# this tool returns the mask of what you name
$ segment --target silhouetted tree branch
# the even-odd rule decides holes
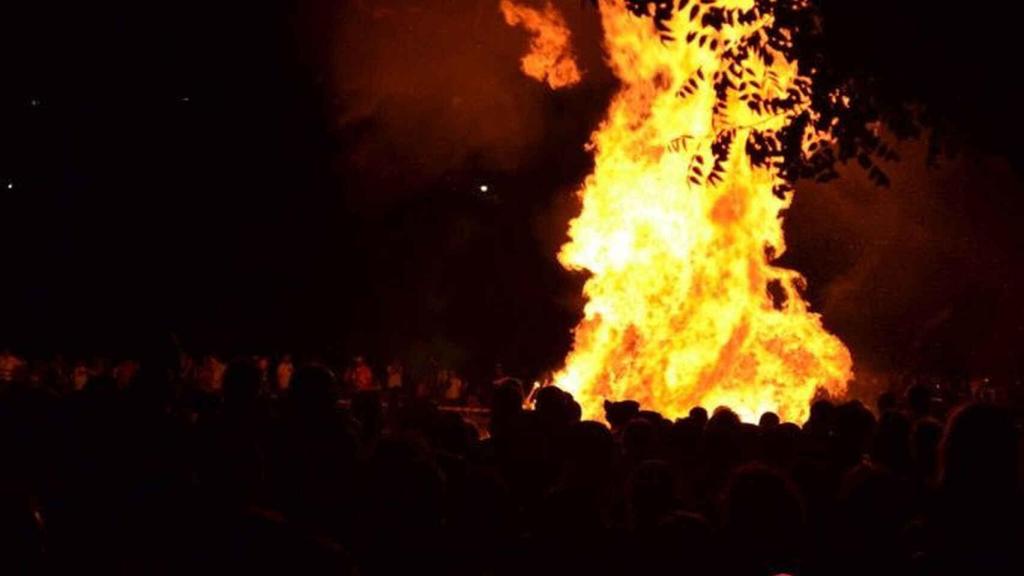
[[[786,179],[809,178],[828,180],[837,176],[836,164],[856,161],[878,185],[889,183],[878,161],[896,159],[896,152],[879,134],[899,140],[924,135],[929,139],[929,160],[935,160],[944,151],[963,144],[1008,157],[1018,169],[1024,166],[1024,155],[1016,142],[1020,119],[1010,98],[1013,75],[1001,60],[1013,47],[1013,16],[1000,17],[994,8],[983,10],[954,5],[922,8],[918,5],[872,0],[849,2],[821,0],[756,0],[749,11],[721,9],[704,0],[623,0],[637,17],[652,18],[664,42],[699,41],[700,33],[681,39],[672,37],[668,22],[677,12],[699,13],[703,27],[716,30],[736,18],[750,18],[770,10],[774,15],[761,43],[747,47],[762,52],[767,48],[799,62],[801,74],[814,86],[811,95],[815,118],[802,114],[773,138],[753,136],[747,146],[756,162],[770,157],[778,159]],[[831,129],[833,144],[820,147],[808,155],[801,152],[799,135],[808,128]],[[786,111],[789,102],[756,103]],[[715,89],[733,89],[726,82]]]

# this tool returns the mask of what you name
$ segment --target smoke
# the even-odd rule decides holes
[[[1012,370],[1024,317],[1024,303],[1019,296],[1024,281],[1017,227],[1024,209],[1020,179],[1004,160],[965,154],[929,168],[924,142],[913,141],[902,144],[902,160],[887,167],[893,183],[887,189],[873,185],[858,167],[843,168],[841,178],[827,184],[801,183],[787,219],[788,265],[808,275],[811,296],[827,323],[853,350],[859,374],[903,370],[951,374],[1001,373]]]
[[[340,14],[334,50],[333,79],[339,128],[345,139],[339,170],[360,181],[353,188],[369,188],[372,192],[354,200],[374,203],[415,193],[424,186],[435,184],[461,172],[512,172],[542,151],[552,122],[558,122],[545,87],[524,77],[518,68],[529,39],[524,31],[506,26],[497,0],[462,1],[356,0]],[[575,3],[575,10],[566,10],[570,26],[577,26],[593,46],[584,52],[600,67],[600,47],[596,39],[596,11]]]

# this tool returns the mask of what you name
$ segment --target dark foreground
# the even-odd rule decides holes
[[[742,424],[729,410],[695,411],[674,422],[625,402],[608,407],[611,426],[579,420],[579,405],[554,387],[540,390],[533,411],[522,410],[522,390],[512,381],[493,391],[489,427],[483,433],[456,413],[394,392],[385,407],[378,392],[363,392],[339,408],[334,377],[326,368],[298,367],[287,391],[268,394],[257,367],[245,361],[230,364],[218,394],[189,389],[170,371],[146,363],[129,378],[92,377],[82,389],[60,393],[27,378],[0,382],[0,524],[2,573],[219,574],[685,574],[704,575],[1023,574],[1024,518],[1021,514],[1019,421],[995,404],[969,403],[937,420],[924,390],[917,389],[900,401],[884,400],[877,415],[858,403],[817,403],[803,427],[765,416],[759,425]]]

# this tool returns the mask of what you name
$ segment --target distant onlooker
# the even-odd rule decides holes
[[[396,361],[389,364],[386,369],[387,378],[386,383],[386,388],[391,391],[401,390],[403,387],[403,368],[401,364]]]
[[[917,383],[908,388],[907,393],[907,404],[909,411],[911,417],[915,420],[927,417],[930,413],[932,400],[933,396],[931,387],[927,384]]]
[[[15,355],[9,350],[4,349],[0,354],[0,382],[9,382],[14,380],[19,371],[25,367],[25,361]]]
[[[88,367],[83,362],[79,362],[73,366],[71,378],[72,384],[72,389],[76,391],[83,390],[89,382],[90,376]]]
[[[287,392],[290,388],[294,371],[294,367],[290,354],[285,354],[280,359],[275,370],[275,380],[277,392],[282,393]]]
[[[375,385],[373,373],[371,369],[362,356],[357,356],[353,359],[353,363],[346,374],[346,382],[356,391],[365,391],[374,389]]]
[[[448,373],[447,382],[444,393],[444,401],[451,403],[456,403],[462,400],[465,387],[463,380],[456,371],[452,370]]]

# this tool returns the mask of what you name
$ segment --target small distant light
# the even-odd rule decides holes
[[[487,185],[481,185],[479,188],[481,192],[488,192],[489,188]]]
[[[180,98],[181,102],[187,103],[190,102],[190,97],[186,96]]]
[[[39,107],[41,104],[41,100],[37,98],[34,98],[30,99],[29,103],[31,107]]]
[[[7,187],[8,190],[12,190],[14,186],[12,182],[8,182],[6,187]]]

